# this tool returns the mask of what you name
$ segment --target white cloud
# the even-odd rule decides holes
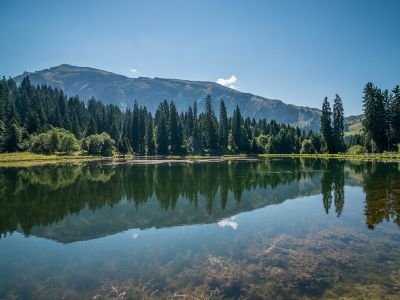
[[[237,229],[238,225],[238,224],[235,220],[235,216],[229,218],[223,219],[217,223],[220,227],[230,227],[235,230]]]
[[[130,72],[134,74],[137,74],[138,72],[138,70],[134,68],[130,69]]]
[[[218,78],[216,82],[221,85],[234,89],[238,89],[237,88],[235,85],[237,81],[237,79],[235,75],[232,75],[232,76],[226,79],[222,78]]]

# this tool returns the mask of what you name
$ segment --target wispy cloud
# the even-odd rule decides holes
[[[223,219],[217,223],[220,227],[230,227],[234,230],[236,230],[238,226],[238,224],[235,220],[235,216],[229,218]]]
[[[137,69],[133,68],[132,69],[131,67],[130,72],[134,74],[138,74],[139,73]]]
[[[221,85],[234,89],[237,89],[236,83],[237,81],[237,79],[235,75],[232,75],[232,76],[226,79],[222,78],[218,78],[216,82]]]

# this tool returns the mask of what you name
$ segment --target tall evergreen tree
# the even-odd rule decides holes
[[[400,87],[397,85],[392,91],[393,95],[391,105],[391,123],[390,121],[393,137],[393,143],[396,145],[400,143]]]
[[[5,132],[5,136],[4,140],[3,149],[7,152],[15,152],[21,150],[22,134],[22,130],[19,125],[15,122],[12,122],[7,128]]]
[[[168,136],[166,123],[164,115],[162,114],[159,119],[158,121],[157,128],[156,140],[157,154],[167,154],[168,152]]]
[[[332,122],[331,118],[332,114],[330,106],[330,104],[327,97],[325,97],[323,101],[321,116],[320,121],[320,129],[326,145],[326,149],[329,153],[333,153],[334,151],[334,144],[332,136]]]
[[[171,101],[170,106],[169,113],[170,111],[169,126],[169,144],[170,146],[171,152],[175,153],[180,150],[181,145],[181,141],[178,122],[179,116],[175,105],[173,101]]]
[[[234,146],[236,146],[239,151],[243,150],[244,146],[241,126],[242,120],[241,112],[240,111],[239,106],[236,106],[235,110],[234,110],[231,123],[233,124],[231,125],[232,131],[232,136],[233,140],[232,141]],[[231,149],[234,150],[236,149]]]
[[[337,93],[335,96],[333,107],[333,122],[332,135],[334,151],[335,153],[339,152],[343,152],[345,150],[344,137],[344,111],[342,101],[342,100]]]
[[[228,125],[228,120],[226,108],[225,104],[223,99],[221,99],[220,104],[219,127],[219,142],[222,149],[224,151],[227,149],[228,143],[229,130]]]
[[[381,90],[375,87],[372,82],[368,82],[364,88],[363,103],[364,115],[363,124],[364,132],[366,135],[368,141],[370,141],[372,147],[372,151],[382,152],[386,149],[387,145],[386,118],[384,100]]]
[[[146,138],[145,136],[146,142],[146,154],[149,155],[153,155],[155,152],[155,147],[153,133],[153,121],[151,113],[148,113],[148,115],[146,125]]]
[[[211,150],[217,150],[218,148],[217,127],[217,122],[212,105],[210,96],[209,94],[206,98],[205,103],[205,114],[204,135],[205,140],[206,144],[206,147]]]

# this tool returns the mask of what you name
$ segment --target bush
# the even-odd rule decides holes
[[[261,148],[263,152],[267,152],[267,147],[269,140],[269,136],[261,134],[256,138],[256,142],[259,148]]]
[[[29,150],[35,153],[44,154],[51,154],[57,152],[61,152],[69,155],[71,153],[80,149],[78,140],[75,138],[74,134],[67,130],[59,128],[53,128],[49,130],[49,131],[35,135],[32,135],[29,142]]]
[[[354,155],[360,155],[366,153],[367,151],[364,146],[358,145],[354,145],[356,146],[352,146],[347,150],[347,154]]]
[[[88,152],[90,154],[95,155],[99,155],[102,147],[102,141],[100,135],[96,134],[94,135],[92,135],[87,138]]]
[[[72,133],[71,134],[62,136],[60,142],[59,151],[65,154],[70,155],[72,152],[77,151],[80,149],[78,140],[75,137]]]
[[[302,143],[300,153],[303,154],[315,154],[315,149],[312,142],[308,139],[304,139]]]
[[[82,143],[82,144],[86,144],[88,149],[88,153],[92,155],[112,156],[115,150],[115,142],[108,134],[103,132],[104,133],[91,135],[85,140],[87,141],[83,142]]]

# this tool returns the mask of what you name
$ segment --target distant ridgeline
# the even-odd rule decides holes
[[[400,178],[397,163],[356,162],[336,160],[284,159],[249,162],[178,164],[171,166],[167,164],[139,165],[104,165],[96,163],[86,165],[41,167],[17,169],[13,168],[0,168],[0,237],[18,231],[28,235],[45,237],[65,243],[96,238],[133,228],[145,229],[194,224],[214,223],[224,218],[269,205],[281,203],[287,200],[322,193],[322,209],[339,217],[345,206],[344,185],[362,186],[366,195],[365,204],[365,221],[368,228],[372,229],[382,221],[390,220],[400,225],[399,190]]]
[[[86,104],[77,97],[67,97],[62,91],[45,85],[33,86],[26,76],[19,86],[12,80],[3,78],[0,82],[0,148],[1,152],[29,151],[48,154],[61,152],[67,154],[79,151],[94,155],[111,156],[116,151],[122,154],[130,153],[151,155],[156,154],[213,153],[321,153],[322,137],[311,131],[306,133],[298,128],[264,119],[258,120],[243,117],[238,106],[229,117],[225,104],[221,99],[217,117],[210,96],[206,98],[204,112],[198,113],[196,102],[185,111],[179,113],[174,102],[162,101],[153,116],[145,106],[139,106],[135,103],[133,107],[122,112],[118,106],[111,104],[106,105],[92,97]]]

